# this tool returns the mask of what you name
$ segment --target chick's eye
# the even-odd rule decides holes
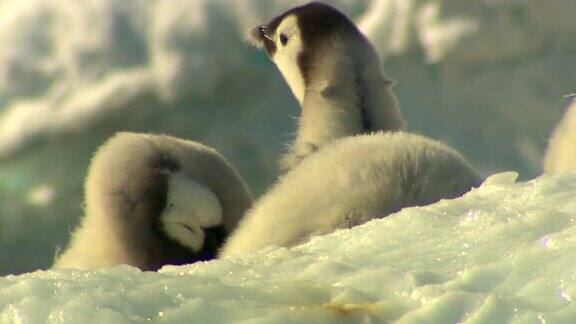
[[[285,46],[287,43],[289,39],[287,38],[289,37],[284,34],[280,34],[279,39],[282,45]]]

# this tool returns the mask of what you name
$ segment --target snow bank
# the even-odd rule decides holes
[[[278,174],[276,161],[295,126],[291,116],[298,114],[296,103],[271,61],[241,41],[245,30],[303,1],[278,1],[248,0],[233,2],[222,0],[91,0],[81,1],[7,0],[0,3],[0,197],[0,273],[15,273],[49,265],[58,246],[64,246],[81,213],[82,182],[91,153],[115,131],[154,131],[197,140],[222,151],[240,171],[257,195],[270,185]],[[563,95],[574,92],[576,64],[573,50],[576,33],[576,6],[573,0],[527,1],[388,0],[368,1],[337,0],[329,1],[353,17],[381,52],[388,76],[397,81],[396,89],[405,118],[411,128],[430,137],[442,139],[459,150],[486,174],[501,170],[519,170],[523,180],[537,174],[547,137],[568,103]],[[38,192],[49,193],[36,200]]]
[[[135,268],[123,266],[92,272],[70,271],[47,271],[0,278],[0,322],[33,323],[48,321],[55,323],[129,323],[146,321],[187,324],[190,320],[206,323],[217,322],[285,323],[290,321],[324,323],[339,323],[364,320],[377,322],[395,320],[401,323],[484,323],[571,322],[576,316],[576,307],[573,300],[576,295],[576,222],[576,173],[546,176],[527,182],[514,183],[515,173],[506,173],[491,177],[483,186],[458,199],[444,201],[425,207],[407,209],[383,219],[314,239],[308,243],[292,249],[272,247],[250,255],[179,267],[165,267],[158,272],[141,272]]]

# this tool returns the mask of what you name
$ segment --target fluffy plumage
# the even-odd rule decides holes
[[[282,177],[274,187],[262,197],[246,215],[238,228],[230,237],[222,251],[223,256],[235,255],[259,250],[267,246],[274,245],[290,247],[309,240],[312,236],[326,234],[338,229],[351,227],[365,222],[371,219],[384,217],[405,207],[426,205],[444,198],[453,198],[461,195],[480,184],[480,180],[468,163],[455,151],[438,142],[413,134],[395,132],[349,137],[338,140],[310,156]]]
[[[567,171],[572,171],[576,170],[576,100],[568,109],[566,113],[553,132],[544,158],[544,173],[557,173]]]
[[[241,216],[251,206],[251,197],[239,175],[222,155],[209,147],[193,142],[162,135],[119,133],[102,145],[93,158],[85,184],[85,195],[86,213],[79,226],[74,232],[68,249],[57,257],[54,268],[92,269],[122,264],[129,264],[145,270],[155,270],[166,264],[180,264],[213,258],[227,234],[235,228]]]

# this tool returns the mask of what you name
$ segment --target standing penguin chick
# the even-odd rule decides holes
[[[331,6],[321,3],[311,3],[290,10],[249,32],[248,38],[256,47],[264,48],[269,56],[279,69],[301,106],[301,112],[296,139],[283,161],[283,167],[288,170],[295,165],[303,158],[320,147],[338,138],[383,130],[396,131],[405,129],[405,123],[399,111],[397,100],[391,89],[393,83],[386,79],[379,57],[371,44],[352,22],[342,13]]]
[[[384,217],[405,207],[426,205],[440,200],[459,196],[480,184],[481,180],[461,155],[441,143],[420,136],[399,131],[404,125],[388,82],[384,79],[378,59],[367,39],[362,35],[348,18],[332,7],[319,3],[311,3],[291,10],[251,32],[256,42],[261,44],[276,64],[302,105],[301,117],[297,137],[290,158],[292,168],[255,205],[246,215],[237,229],[226,243],[220,255],[227,256],[256,251],[271,245],[290,247],[307,241],[312,237],[361,224],[371,219]]]
[[[544,172],[549,174],[576,170],[576,100],[568,109],[568,110],[561,121],[556,127],[550,139],[549,144],[544,159]]]
[[[58,256],[53,268],[70,268],[86,270],[122,264],[132,265],[144,270],[156,270],[166,264],[182,264],[213,258],[229,232],[233,230],[241,217],[251,204],[251,197],[242,179],[224,157],[214,150],[201,144],[162,135],[119,133],[105,143],[96,153],[91,163],[85,185],[86,215],[73,235],[68,249]]]

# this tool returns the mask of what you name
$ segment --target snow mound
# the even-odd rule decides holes
[[[408,208],[386,218],[314,239],[308,243],[291,249],[271,247],[254,254],[179,267],[165,267],[158,272],[141,272],[133,267],[123,266],[93,272],[71,271],[44,271],[0,278],[0,322],[33,323],[48,321],[55,323],[132,323],[150,320],[154,322],[183,323],[196,320],[204,323],[221,322],[281,323],[290,321],[324,323],[360,321],[411,323],[484,323],[569,322],[576,318],[576,306],[573,301],[576,296],[576,222],[576,172],[541,177],[532,181],[515,183],[516,173],[494,175],[482,186],[457,199],[444,201],[425,207]]]

